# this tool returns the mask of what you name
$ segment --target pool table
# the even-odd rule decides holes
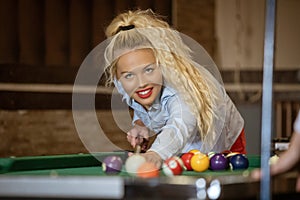
[[[110,175],[106,174],[102,171],[101,162],[107,155],[119,155],[125,163],[128,153],[124,151],[116,152],[104,152],[89,154],[55,155],[51,156],[15,157],[7,158],[0,158],[0,198],[19,199],[27,198],[36,199],[110,199],[199,199],[199,188],[196,183],[199,179],[204,180],[206,184],[202,192],[204,191],[204,199],[211,199],[206,194],[211,183],[215,180],[220,182],[221,193],[218,199],[259,199],[259,182],[252,181],[249,175],[252,170],[260,166],[260,156],[256,155],[247,155],[249,162],[249,168],[246,170],[230,171],[232,170],[216,171],[208,170],[204,172],[185,171],[181,176],[167,177],[161,170],[159,178],[144,179],[130,176],[125,170],[115,175]],[[295,174],[286,176],[282,176],[272,179],[272,193],[273,199],[285,197],[291,199],[299,199],[300,195],[294,191],[295,179]]]

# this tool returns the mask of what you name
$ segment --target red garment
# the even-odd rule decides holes
[[[232,146],[230,150],[232,152],[237,152],[241,153],[246,154],[246,142],[244,128],[243,128],[239,136],[235,142]]]

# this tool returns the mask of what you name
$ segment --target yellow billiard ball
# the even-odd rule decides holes
[[[201,172],[206,171],[209,167],[209,162],[210,164],[209,157],[207,155],[200,153],[196,154],[191,158],[191,166],[193,170],[197,172]]]
[[[199,150],[197,149],[193,149],[191,150],[187,153],[200,154],[204,154]]]

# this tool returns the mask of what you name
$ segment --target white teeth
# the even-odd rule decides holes
[[[141,95],[145,95],[149,93],[150,91],[151,90],[147,90],[145,91],[137,92]]]

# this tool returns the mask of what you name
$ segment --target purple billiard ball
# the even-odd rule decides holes
[[[210,159],[210,168],[213,170],[224,170],[228,168],[229,167],[229,163],[227,158],[222,154],[221,153],[217,153],[213,155]]]
[[[121,158],[118,156],[108,156],[103,160],[102,165],[102,169],[105,173],[110,174],[116,174],[120,172],[122,168],[123,163]]]
[[[233,170],[246,169],[249,167],[249,161],[247,157],[243,154],[238,154],[231,156],[229,159],[230,165]]]

